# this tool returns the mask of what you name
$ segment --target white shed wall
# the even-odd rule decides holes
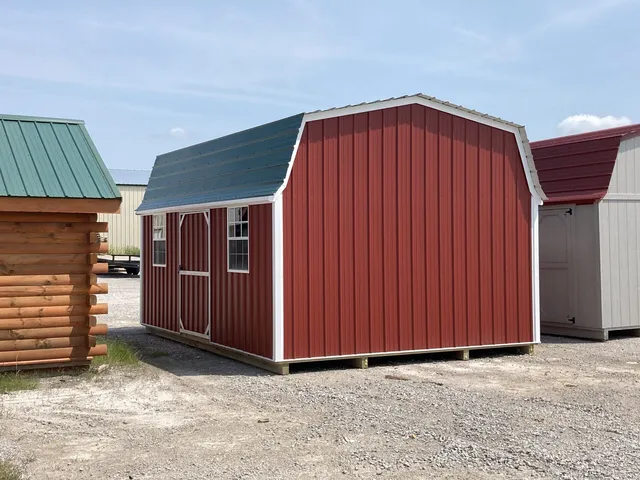
[[[130,246],[134,246],[140,249],[140,219],[136,216],[135,211],[142,202],[146,188],[145,186],[117,185],[122,195],[122,202],[120,210],[120,214],[98,214],[98,221],[109,222],[109,233],[102,234],[108,239],[111,248],[120,248]]]
[[[640,328],[640,150],[640,135],[621,141],[609,189],[603,200],[599,205],[600,243],[601,253],[600,264],[602,280],[601,286],[603,325],[604,329]]]

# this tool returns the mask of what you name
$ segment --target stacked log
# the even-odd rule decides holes
[[[107,231],[107,223],[97,222],[96,214],[61,214],[0,212],[0,366],[1,370],[40,367],[86,365],[94,356],[107,355],[106,345],[96,345],[96,336],[107,334],[107,325],[97,324],[96,315],[109,313],[107,304],[98,302],[98,295],[108,293],[108,284],[98,282],[96,274],[107,273],[107,263],[98,263],[97,254],[108,252],[108,245],[99,241],[99,234]]]

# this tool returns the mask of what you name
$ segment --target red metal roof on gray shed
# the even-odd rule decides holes
[[[588,204],[595,203],[605,196],[609,186],[621,140],[625,137],[640,133],[640,123],[627,126],[544,140],[530,143],[535,163],[543,190],[549,199],[544,204],[558,204],[565,203]]]

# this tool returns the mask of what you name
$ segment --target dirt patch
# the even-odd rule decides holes
[[[602,344],[550,338],[531,356],[502,356],[474,358],[467,362],[423,359],[386,360],[365,371],[327,364],[310,367],[284,378],[208,353],[145,334],[137,324],[137,284],[131,279],[110,278],[110,333],[133,344],[143,361],[137,368],[115,367],[93,376],[59,376],[42,379],[39,389],[0,395],[0,457],[18,464],[28,478],[73,479],[96,478],[124,479],[275,478],[548,478],[634,478],[640,470],[640,338],[621,339]]]

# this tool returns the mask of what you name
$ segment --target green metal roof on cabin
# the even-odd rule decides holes
[[[284,182],[288,167],[302,122],[303,114],[293,116],[161,155],[156,158],[143,201],[137,211],[141,212],[158,209],[239,199],[254,198],[273,195]]]
[[[7,115],[0,114],[0,197],[26,197],[108,199],[121,198],[120,193],[81,120],[73,120]]]

